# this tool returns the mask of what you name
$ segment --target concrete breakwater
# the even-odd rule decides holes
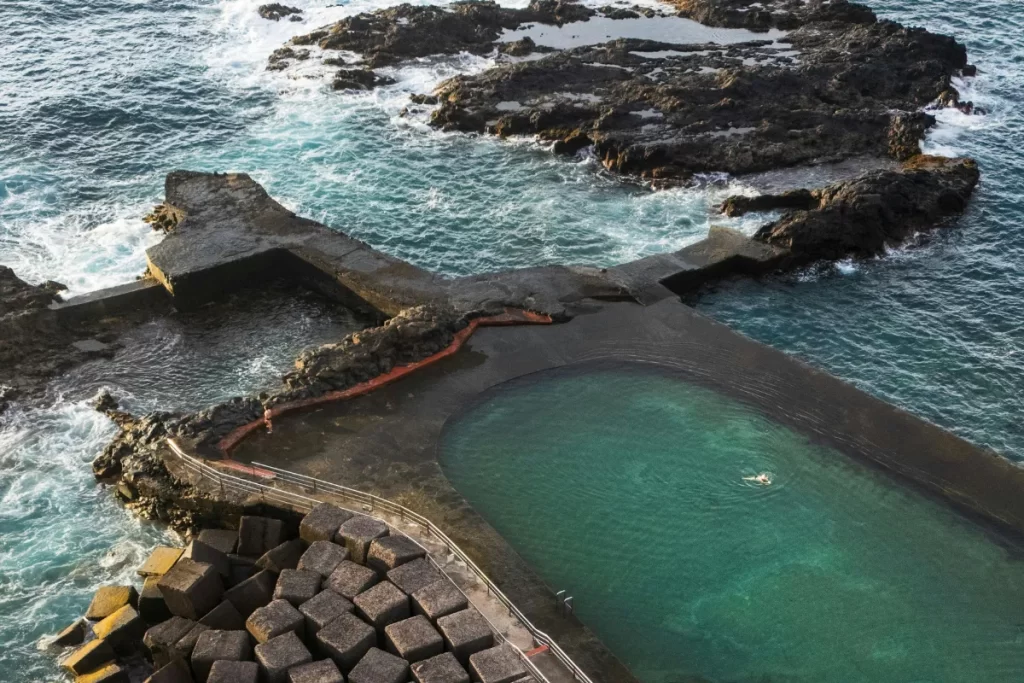
[[[144,581],[141,591],[132,586],[105,586],[98,591],[83,617],[54,638],[54,645],[76,648],[63,657],[62,666],[83,683],[115,683],[146,675],[149,683],[281,681],[291,683],[333,683],[346,680],[368,683],[434,682],[467,683],[471,678],[486,683],[545,679],[545,675],[476,608],[422,545],[379,519],[322,502],[302,517],[293,510],[268,507],[275,517],[240,515],[235,528],[199,530],[185,548],[158,547],[137,571]],[[515,631],[516,625],[507,621],[503,631]],[[568,673],[554,669],[555,681]]]

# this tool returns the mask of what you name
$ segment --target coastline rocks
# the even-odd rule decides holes
[[[257,12],[261,18],[276,21],[289,16],[291,21],[302,21],[299,15],[303,12],[301,9],[284,5],[279,3],[272,3],[259,6]]]
[[[979,166],[971,159],[917,156],[895,171],[876,171],[814,191],[799,191],[779,196],[764,196],[753,198],[729,198],[722,210],[731,215],[740,215],[750,210],[786,207],[792,209],[781,218],[761,228],[754,239],[788,250],[800,262],[880,255],[886,248],[903,242],[915,232],[941,225],[946,219],[962,213],[979,179]]]
[[[337,71],[331,86],[333,90],[370,90],[376,87],[395,83],[394,79],[386,76],[382,76],[369,69],[351,68],[347,69],[341,69]]]
[[[296,50],[290,47],[285,46],[277,49],[269,55],[267,70],[273,71],[282,70],[286,68],[296,61],[303,61],[310,58],[310,52],[307,50]]]

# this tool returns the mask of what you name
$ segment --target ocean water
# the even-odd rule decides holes
[[[643,683],[1015,683],[1024,679],[1024,633],[1019,615],[1024,607],[1024,547],[1002,543],[947,506],[846,455],[821,446],[733,400],[649,365],[624,364],[539,373],[498,386],[446,427],[439,453],[443,471],[461,493],[539,573],[550,587],[572,597],[575,612]],[[770,486],[749,480],[765,473]]]
[[[425,62],[393,72],[398,84],[370,94],[333,93],[325,87],[327,74],[308,64],[293,73],[265,72],[265,59],[289,37],[347,14],[395,3],[390,0],[291,0],[306,11],[303,23],[267,22],[254,14],[261,0],[85,0],[74,4],[4,0],[0,13],[0,261],[33,282],[56,278],[77,294],[130,280],[144,269],[144,249],[160,239],[140,219],[162,196],[162,179],[173,168],[249,172],[290,209],[326,222],[424,267],[454,275],[553,262],[612,264],[700,240],[713,220],[708,210],[730,192],[750,190],[741,182],[713,178],[698,188],[658,192],[602,174],[592,159],[557,159],[533,142],[506,142],[430,131],[422,115],[402,116],[409,92],[424,92],[447,75],[488,66],[486,58],[460,57]],[[729,283],[704,299],[702,310],[1015,459],[1024,453],[1021,414],[1022,279],[1016,266],[1022,249],[1022,83],[1024,6],[1014,0],[982,0],[968,5],[936,0],[870,0],[885,16],[957,34],[982,70],[967,89],[990,115],[970,118],[945,111],[928,148],[977,156],[985,174],[978,196],[959,228],[876,260],[762,283]],[[228,342],[168,324],[140,329],[119,362],[91,365],[56,381],[43,404],[0,415],[0,680],[18,682],[59,678],[38,640],[80,614],[96,584],[125,579],[146,549],[165,538],[162,530],[132,521],[92,479],[88,464],[114,432],[111,424],[88,408],[86,398],[99,386],[108,386],[134,409],[193,407],[258,388],[305,343],[342,334],[353,322],[310,301],[252,334],[261,353],[242,359]],[[199,360],[204,373],[182,376],[167,372],[166,355]],[[274,346],[276,328],[294,331]],[[756,216],[738,226],[753,230]]]

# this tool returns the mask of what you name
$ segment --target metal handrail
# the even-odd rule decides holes
[[[469,556],[429,519],[399,504],[372,494],[260,463],[252,465],[272,472],[277,479],[316,491],[319,489],[368,506],[371,512],[378,508],[417,524],[437,539],[467,566],[486,587],[492,595],[508,609],[531,634],[537,643],[545,646],[572,674],[574,678],[582,683],[593,683],[590,679],[559,645],[549,635],[537,628],[487,576]],[[221,472],[187,453],[170,437],[165,440],[172,452],[187,469],[196,473],[204,480],[208,477],[216,483],[222,491],[226,489],[260,494],[263,499],[300,507],[309,510],[324,501]],[[531,671],[543,681],[548,680],[519,648],[514,648]],[[446,573],[427,552],[427,557],[447,577]],[[507,639],[491,624],[493,630],[503,641]]]

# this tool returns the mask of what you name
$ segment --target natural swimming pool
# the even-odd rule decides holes
[[[786,683],[997,683],[1024,680],[1024,550],[889,475],[809,439],[730,398],[687,382],[657,365],[621,364],[571,368],[529,376],[495,388],[445,428],[440,461],[452,483],[537,571],[553,590],[565,589],[574,599],[576,613],[644,683],[691,681]],[[743,479],[768,472],[770,486]]]

